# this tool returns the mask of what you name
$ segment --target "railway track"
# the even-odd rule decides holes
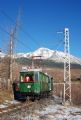
[[[33,102],[29,100],[23,103],[19,102],[18,102],[13,105],[13,104],[5,108],[1,109],[0,110],[0,120],[6,120],[4,119],[9,120],[34,120],[35,117],[39,120],[40,117],[40,120],[43,118],[41,118],[42,116],[41,117],[40,113],[43,109],[45,112],[45,107],[49,105],[50,103],[51,105],[51,101],[50,98],[46,99],[48,98],[44,98],[42,99],[38,100],[40,101],[36,100],[37,101]]]
[[[12,101],[9,101],[11,102],[6,102],[0,105],[0,116],[4,114],[5,113],[13,112],[20,109],[31,106],[33,103],[32,101],[20,102],[14,101],[16,102]]]

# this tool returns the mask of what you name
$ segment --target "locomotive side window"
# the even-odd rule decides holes
[[[23,82],[24,82],[24,72],[20,72],[20,81]]]
[[[46,75],[46,81],[48,84],[49,79],[48,75],[47,77]]]
[[[38,81],[39,77],[38,76],[38,72],[36,72],[35,71],[34,76],[35,81]]]
[[[20,79],[22,83],[24,80],[24,76],[21,76]]]

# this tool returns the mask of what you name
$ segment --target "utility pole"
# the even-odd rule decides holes
[[[19,26],[19,24],[20,14],[19,14],[17,19],[15,27],[11,30],[10,35],[10,82],[12,85],[13,79],[13,74],[12,76],[13,68],[13,55],[14,49],[13,51],[14,47],[14,42],[15,36],[17,29]]]
[[[13,64],[12,66],[13,62],[13,46],[14,36],[14,32],[15,31],[11,30],[10,35],[10,81],[12,84],[12,78],[13,80],[12,76]]]
[[[69,30],[70,29],[66,28],[64,30],[64,51],[65,55],[64,62],[64,98],[63,100],[64,104],[68,103],[66,102],[71,103],[71,79],[70,66],[70,53],[69,40]]]
[[[32,69],[34,69],[34,56],[32,56]]]

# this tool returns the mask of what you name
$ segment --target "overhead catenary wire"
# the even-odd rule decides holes
[[[36,40],[26,31],[21,27],[23,26],[19,26],[20,30],[27,36],[33,41],[31,42],[33,42],[38,46],[40,46],[40,43]],[[1,10],[0,13],[2,14],[10,21],[14,24],[16,24],[16,23],[12,17],[8,15],[5,11]],[[59,43],[53,44],[53,45],[57,46],[56,50],[58,50],[62,44],[64,42],[62,41],[57,42]],[[21,43],[19,44],[22,44],[26,46],[21,40]],[[29,50],[31,50],[30,47]],[[29,47],[29,46],[28,45],[28,47]]]
[[[23,26],[19,26],[20,30],[27,36],[31,39],[29,40],[33,40],[31,41],[34,42],[36,44],[38,45],[36,46],[40,46],[40,43],[35,39],[26,31],[21,27]],[[16,24],[16,23],[11,16],[9,16],[6,12],[2,10],[1,12],[0,10],[1,15],[2,14],[10,21],[14,24]]]
[[[58,50],[63,43],[64,43],[62,39],[57,45],[57,49],[55,50]]]
[[[29,49],[30,50],[32,49],[28,47],[30,46],[27,47],[27,45],[15,37],[13,38],[17,40],[18,43],[19,41],[19,45],[20,44],[26,48],[28,50]],[[2,27],[0,25],[0,29],[8,35],[10,36],[10,33]]]
[[[15,22],[12,17],[10,17],[7,13],[2,10],[1,12],[0,10],[1,15],[2,14],[10,21],[16,26],[17,23],[18,25],[18,20],[19,20],[18,18],[16,22]],[[20,40],[15,37],[13,38],[17,40],[17,42],[18,42],[22,45],[28,50],[33,50],[28,46],[26,46],[26,44]],[[0,28],[9,35],[11,34],[5,30],[6,29]],[[17,26],[20,27],[20,25]],[[14,30],[16,30],[15,27]],[[24,41],[24,40],[23,39],[23,41]]]

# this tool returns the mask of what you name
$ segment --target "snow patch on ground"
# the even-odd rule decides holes
[[[56,104],[58,105],[53,104],[55,105],[48,105],[47,107],[40,111],[39,110],[35,110],[33,114],[31,116],[31,114],[28,116],[22,119],[23,120],[81,120],[81,108],[79,108],[68,106],[69,107],[60,105]]]
[[[10,101],[8,100],[4,100],[6,101],[2,104],[0,104],[0,109],[5,109],[11,105],[15,105],[19,103],[21,103],[15,100]]]
[[[14,119],[17,120],[81,120],[81,107],[67,106],[63,106],[62,104],[58,104],[53,100],[49,100],[46,104],[45,100],[43,105],[42,101],[40,105],[40,101],[39,101],[36,103],[33,104],[35,105],[29,108],[22,108],[19,112],[17,111],[14,113],[10,115],[9,115],[7,120],[14,120]],[[6,103],[15,104],[20,103],[18,102],[14,100],[15,101],[6,101]],[[7,104],[2,104],[1,103],[0,108],[6,108],[7,106]],[[5,120],[4,118],[3,120]],[[10,119],[9,118],[10,116]],[[16,118],[18,119],[15,119]]]
[[[1,104],[0,106],[0,110],[1,109],[8,107],[7,105]]]

